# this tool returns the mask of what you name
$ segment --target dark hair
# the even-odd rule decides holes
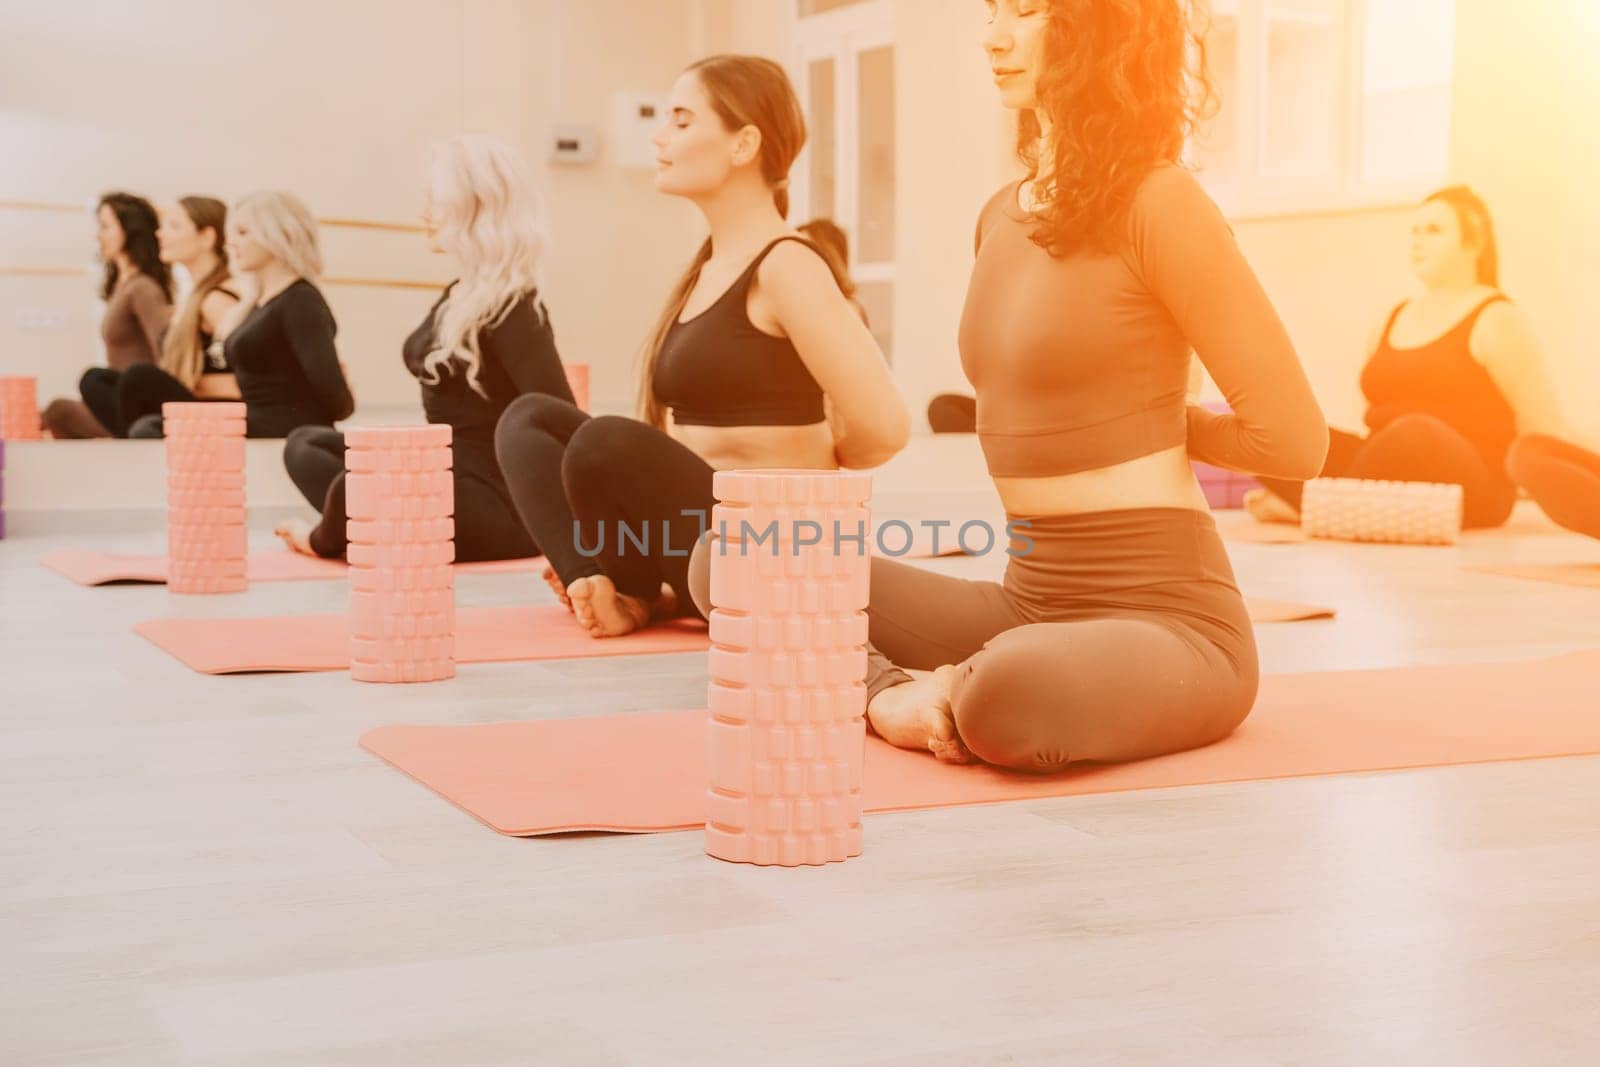
[[[829,218],[816,218],[797,227],[798,232],[807,237],[814,243],[830,267],[839,282],[841,290],[847,298],[854,298],[857,288],[848,271],[849,255],[848,238],[844,231]]]
[[[1484,201],[1468,186],[1458,185],[1438,190],[1425,198],[1423,203],[1442,202],[1452,209],[1457,218],[1464,247],[1470,241],[1478,244],[1479,252],[1476,267],[1476,276],[1478,283],[1499,288],[1497,242],[1491,215]]]
[[[1195,125],[1214,111],[1215,96],[1206,73],[1204,26],[1191,22],[1189,0],[1052,0],[1044,40],[1044,64],[1037,81],[1038,108],[1049,116],[1053,143],[1042,146],[1036,112],[1024,112],[1018,126],[1018,153],[1031,179],[1038,175],[1041,151],[1053,150],[1049,179],[1036,193],[1034,242],[1056,256],[1087,246],[1109,250],[1141,183],[1158,164],[1177,162]]]
[[[211,250],[218,258],[216,266],[203,277],[194,279],[194,286],[177,312],[165,335],[160,362],[161,368],[191,390],[195,388],[205,369],[205,353],[200,347],[199,334],[202,306],[207,296],[222,286],[230,274],[224,234],[228,209],[224,202],[210,197],[188,196],[180,199],[178,203],[198,231],[212,230]]]
[[[108,192],[100,198],[99,207],[110,207],[124,234],[124,251],[136,269],[155,280],[169,301],[173,298],[170,268],[160,259],[157,235],[158,220],[156,212],[146,199],[124,192]],[[106,262],[102,294],[108,300],[117,286],[118,275],[116,262]]]
[[[685,70],[696,74],[724,128],[731,132],[753,125],[761,134],[760,167],[780,216],[787,218],[789,209],[788,174],[806,141],[807,130],[803,111],[787,74],[779,64],[767,58],[741,55],[715,55],[692,64]],[[652,379],[660,348],[681,313],[713,249],[708,237],[671,293],[646,348],[639,390],[639,407],[642,420],[660,429],[665,423],[665,411],[654,395]]]

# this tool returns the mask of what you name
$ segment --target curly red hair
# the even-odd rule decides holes
[[[1155,166],[1179,160],[1190,132],[1214,110],[1215,96],[1205,67],[1205,0],[1050,0],[1043,69],[1036,83],[1040,108],[1049,118],[1054,159],[1050,177],[1037,192],[1035,243],[1058,256],[1086,247],[1110,249],[1140,184]],[[1040,172],[1040,125],[1034,111],[1027,111],[1018,126],[1018,152],[1032,180]]]

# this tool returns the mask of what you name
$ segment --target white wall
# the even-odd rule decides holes
[[[592,363],[597,407],[630,404],[636,352],[674,274],[692,251],[695,220],[683,207],[654,193],[648,173],[624,172],[607,163],[554,171],[545,163],[547,131],[555,120],[608,122],[616,90],[662,91],[690,57],[689,0],[295,0],[218,4],[208,0],[81,1],[52,7],[21,0],[0,0],[6,59],[0,70],[0,199],[87,203],[107,188],[125,188],[162,200],[193,191],[231,198],[257,187],[284,187],[300,193],[320,216],[412,221],[420,204],[423,160],[428,143],[465,129],[503,137],[524,153],[545,190],[553,238],[545,285],[564,358]],[[0,369],[40,375],[43,398],[66,391],[97,351],[97,311],[90,277],[36,278],[0,273]],[[398,365],[399,346],[437,294],[421,290],[328,285],[326,292],[340,322],[340,344],[362,404],[416,404],[416,388]],[[449,263],[428,253],[419,234],[327,228],[324,236],[329,275],[447,281]],[[92,253],[90,216],[0,210],[0,266],[84,267]],[[65,315],[63,329],[25,328],[35,311]]]

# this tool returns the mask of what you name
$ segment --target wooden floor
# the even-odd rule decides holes
[[[0,543],[0,1064],[908,1064],[1592,1064],[1600,1062],[1600,760],[1581,758],[1139,793],[869,817],[865,856],[828,869],[760,870],[706,859],[698,835],[503,839],[355,747],[358,734],[381,723],[481,721],[691,706],[705,693],[703,656],[464,667],[455,683],[410,689],[361,686],[340,675],[215,678],[194,675],[129,633],[150,616],[340,611],[340,583],[277,583],[235,598],[175,600],[160,588],[79,589],[34,565],[41,551],[69,544],[159,552],[160,528],[31,536]],[[1259,638],[1267,672],[1520,658],[1600,645],[1600,592],[1464,573],[1464,562],[1598,559],[1600,545],[1551,534],[1535,514],[1519,514],[1514,535],[1474,536],[1447,550],[1316,545],[1232,548],[1242,587],[1256,596],[1318,601],[1339,608],[1338,620],[1263,627]],[[463,605],[543,599],[530,578],[462,578]]]

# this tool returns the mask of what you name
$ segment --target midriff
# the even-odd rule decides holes
[[[1163,508],[1187,508],[1204,512],[1211,510],[1196,478],[1185,446],[1181,445],[1114,465],[1065,475],[1038,477],[997,477],[993,480],[1008,515],[1033,516],[1070,515],[1132,509]]]
[[[838,469],[833,433],[827,421],[801,426],[751,426],[747,427],[671,426],[670,433],[673,438],[697,454],[714,470],[788,468],[826,470]]]

